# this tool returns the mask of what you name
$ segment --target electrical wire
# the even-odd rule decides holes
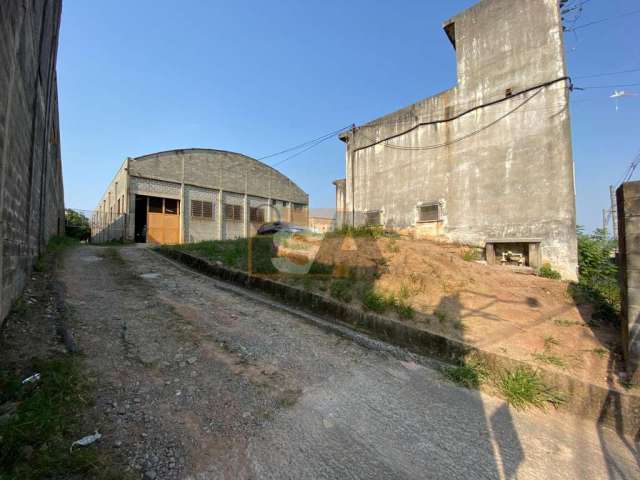
[[[640,164],[640,154],[639,152],[626,170],[621,180],[618,184],[618,186],[623,184],[623,183],[627,182],[632,178],[635,171]]]
[[[583,87],[574,87],[575,90],[579,90],[600,89],[610,89],[630,87],[640,86],[640,83],[630,83],[632,84],[628,84],[606,85],[587,86]]]
[[[638,69],[622,70],[620,71],[603,73],[587,75],[572,77],[575,79],[582,79],[595,78],[607,76],[611,76],[621,74],[640,72],[640,68],[636,68]]]
[[[317,141],[306,148],[282,160],[271,165],[271,167],[275,167],[284,163],[308,151],[326,141],[334,138],[336,134],[332,134],[332,135]],[[342,129],[338,131],[335,133],[337,134],[347,129]]]
[[[340,129],[327,133],[322,136],[288,148],[281,151],[277,152],[257,158],[260,161],[274,157],[297,150],[306,147],[319,141],[321,142],[325,140],[333,137],[343,131],[351,127],[351,124]]]
[[[430,150],[444,147],[455,144],[478,134],[498,123],[521,108],[539,94],[542,90],[542,87],[535,93],[529,97],[513,109],[504,114],[488,124],[468,134],[458,138],[452,141],[426,146],[415,147],[395,145],[391,144],[386,141],[381,142],[386,147],[402,150]],[[371,141],[375,141],[364,135],[363,136]],[[359,149],[366,148],[367,147],[362,147]]]
[[[640,9],[635,10],[614,16],[601,19],[583,24],[579,25],[566,29],[566,31],[574,31],[578,30],[609,21],[624,17],[640,14]]]

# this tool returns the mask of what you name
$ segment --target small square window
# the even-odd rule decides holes
[[[243,207],[240,205],[224,204],[224,219],[231,221],[238,221],[238,222],[243,220]]]
[[[260,207],[250,207],[250,221],[253,223],[264,223],[264,210]]]
[[[419,212],[418,221],[421,222],[437,222],[440,220],[439,209],[439,204],[429,204],[427,205],[422,205],[418,207]]]
[[[191,217],[196,218],[200,218],[210,220],[214,218],[213,202],[197,200],[191,200]]]

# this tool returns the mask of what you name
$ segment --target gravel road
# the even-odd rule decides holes
[[[264,301],[259,295],[234,288],[181,267],[143,247],[112,248],[85,246],[67,251],[60,271],[72,317],[69,322],[96,387],[97,401],[87,418],[87,430],[100,429],[104,436],[100,447],[113,451],[115,458],[146,479],[535,479],[640,479],[638,443],[574,417],[551,411],[513,411],[502,400],[458,387],[442,378],[435,363],[416,361],[369,348],[308,323],[292,311]]]

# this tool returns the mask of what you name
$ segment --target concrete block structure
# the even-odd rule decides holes
[[[185,149],[168,151],[126,159],[102,197],[91,218],[92,242],[116,240],[157,243],[188,243],[206,240],[235,239],[254,235],[259,227],[266,222],[281,220],[304,226],[308,224],[308,195],[288,178],[273,168],[245,155],[226,151],[207,149]]]
[[[634,383],[640,384],[640,181],[624,183],[616,192],[617,200],[619,261],[621,285],[621,330],[623,353],[629,374]]]
[[[557,0],[484,0],[444,23],[444,30],[455,52],[457,63],[457,85],[446,91],[353,129],[340,136],[346,144],[346,178],[335,182],[337,219],[343,225],[379,224],[420,237],[438,237],[487,249],[487,260],[491,262],[525,264],[536,268],[548,262],[567,279],[577,279],[577,249],[574,180],[569,109],[570,81],[567,76],[564,56],[562,20]]]
[[[60,0],[1,0],[0,5],[0,323],[5,317],[15,300],[22,291],[35,260],[44,250],[51,236],[64,233],[64,208],[60,145],[56,69],[58,38],[62,5]]]

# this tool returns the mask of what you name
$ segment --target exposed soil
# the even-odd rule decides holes
[[[593,306],[578,305],[569,293],[569,283],[540,277],[531,272],[462,259],[468,247],[426,240],[416,240],[404,238],[338,237],[329,236],[320,242],[312,242],[306,246],[301,242],[280,249],[280,254],[293,258],[309,255],[318,263],[334,266],[333,276],[352,277],[354,291],[372,288],[381,293],[393,294],[413,307],[417,313],[413,319],[397,317],[398,321],[464,341],[486,350],[530,363],[535,366],[566,372],[584,381],[612,388],[622,388],[619,375],[622,369],[619,333],[616,325],[593,318]],[[293,283],[302,284],[320,294],[328,295],[328,280],[326,275],[279,277]]]

